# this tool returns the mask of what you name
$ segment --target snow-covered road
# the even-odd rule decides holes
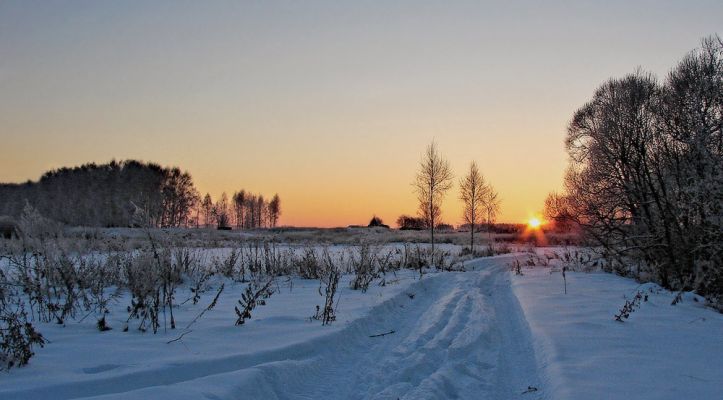
[[[430,274],[370,309],[368,313],[333,332],[272,350],[255,351],[248,349],[242,354],[230,347],[226,356],[189,360],[152,369],[130,370],[84,381],[22,389],[4,393],[14,398],[197,399],[415,399],[431,398],[494,399],[519,398],[529,385],[541,389],[524,397],[531,399],[544,398],[528,327],[516,298],[511,289],[509,274],[505,267],[511,256],[475,260],[468,266],[469,272]],[[369,336],[395,331],[384,336]]]
[[[323,339],[318,351],[309,352],[304,357],[256,366],[259,371],[246,387],[259,389],[252,395],[265,398],[312,399],[427,399],[454,398],[473,399],[488,398],[492,399],[517,398],[529,386],[540,387],[536,374],[537,370],[528,329],[516,300],[510,289],[508,275],[499,260],[493,261],[475,263],[477,271],[461,273],[447,273],[429,277],[414,285],[404,293],[374,309],[370,315],[357,321],[343,331]],[[369,336],[394,330],[393,334],[377,337]]]

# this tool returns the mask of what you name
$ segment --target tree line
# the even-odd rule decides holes
[[[221,197],[214,203],[210,195],[206,194],[198,207],[195,222],[196,226],[215,226],[223,228],[252,229],[266,227],[276,227],[281,214],[281,202],[277,193],[268,201],[260,194],[253,194],[242,189],[232,195],[230,199],[226,193],[222,193]]]
[[[546,200],[546,216],[562,224],[578,226],[592,243],[602,250],[614,269],[658,282],[667,288],[679,290],[695,290],[720,302],[723,298],[723,42],[719,36],[703,39],[701,47],[686,55],[668,74],[662,82],[650,73],[639,70],[621,78],[610,79],[595,91],[591,100],[576,111],[569,125],[565,145],[571,161],[566,175],[564,193],[551,193]]]
[[[190,174],[175,167],[164,167],[158,164],[132,160],[114,161],[104,164],[89,163],[76,167],[66,167],[48,171],[36,182],[29,181],[22,184],[0,184],[0,214],[19,218],[28,203],[47,218],[72,226],[105,227],[137,227],[141,226],[164,227],[178,227],[199,226],[199,216],[203,216],[204,225],[218,224],[225,227],[230,220],[239,221],[238,217],[242,214],[238,227],[251,228],[266,226],[275,226],[281,213],[279,196],[275,195],[269,202],[264,201],[263,196],[247,194],[243,190],[235,194],[232,205],[224,198],[212,206],[212,212],[208,211],[206,200],[210,201],[209,195],[202,200]]]

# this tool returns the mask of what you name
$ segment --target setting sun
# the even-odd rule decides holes
[[[528,222],[528,226],[533,229],[538,229],[541,225],[542,223],[540,219],[536,218],[531,218]]]

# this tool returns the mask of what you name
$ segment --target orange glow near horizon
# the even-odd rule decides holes
[[[473,160],[501,197],[498,223],[524,222],[543,205],[547,193],[561,188],[567,162],[564,142],[568,120],[607,78],[629,73],[638,65],[663,77],[674,62],[699,43],[702,33],[719,31],[722,4],[661,6],[652,15],[647,4],[569,6],[564,2],[518,4],[474,2],[452,5],[442,2],[413,6],[404,2],[240,2],[233,5],[202,2],[164,3],[93,2],[92,6],[52,3],[39,7],[23,1],[0,3],[0,183],[17,183],[37,179],[47,170],[93,162],[134,159],[187,169],[202,196],[208,193],[215,199],[242,189],[270,198],[277,192],[281,199],[280,225],[333,227],[367,223],[375,214],[394,227],[400,214],[417,215],[418,204],[411,185],[425,147],[434,139],[457,177],[443,201],[441,221],[457,226],[464,222],[457,183]],[[609,19],[623,17],[627,29],[609,30]]]

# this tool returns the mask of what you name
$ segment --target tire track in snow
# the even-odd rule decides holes
[[[520,398],[527,386],[534,386],[541,390],[525,398],[536,399],[546,398],[538,372],[529,328],[510,286],[509,274],[503,260],[482,260],[469,266],[483,270],[464,273],[445,273],[434,278],[426,300],[408,311],[389,318],[396,326],[366,322],[372,327],[396,329],[396,333],[376,342],[357,337],[342,341],[343,347],[332,346],[328,356],[322,356],[316,361],[322,370],[327,365],[327,370],[319,375],[299,373],[305,377],[306,384],[296,386],[294,392],[280,391],[274,393],[279,399],[324,398],[374,399],[479,398],[509,399]],[[360,342],[368,345],[365,350]]]

